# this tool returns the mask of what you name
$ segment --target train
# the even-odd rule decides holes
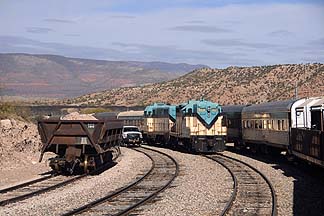
[[[120,112],[117,114],[117,118],[123,121],[124,126],[134,126],[138,127],[140,131],[143,131],[144,129],[144,112],[143,110],[137,111],[131,110],[129,111],[124,111]]]
[[[119,145],[121,141],[123,121],[112,117],[99,119],[83,120],[46,119],[38,121],[38,130],[42,140],[41,155],[39,161],[41,163],[44,153],[49,152],[56,154],[56,156],[49,159],[49,165],[55,172],[67,174],[88,173],[112,161],[113,155],[115,154],[119,154]]]
[[[324,97],[314,97],[310,98],[306,98],[272,102],[250,105],[223,106],[223,111],[226,118],[228,131],[226,141],[233,142],[236,149],[249,149],[253,152],[260,152],[264,153],[277,154],[285,151],[288,159],[298,158],[317,165],[324,167]]]
[[[147,144],[157,144],[164,145],[169,142],[170,135],[170,131],[174,124],[176,119],[176,106],[162,103],[154,103],[154,104],[147,106],[144,111],[144,124],[143,131],[144,139]]]
[[[188,102],[177,105],[172,105],[160,103],[155,103],[145,108],[144,113],[144,136],[148,144],[156,143],[171,147],[179,147],[191,152],[197,152],[206,153],[223,151],[225,148],[225,139],[227,131],[224,118],[222,114],[222,107],[216,103],[202,99],[198,100],[189,100]]]
[[[249,149],[253,152],[259,152],[276,155],[284,151],[289,159],[298,158],[317,165],[324,167],[324,97],[311,97],[305,98],[270,102],[258,104],[238,105],[220,105],[204,100],[189,100],[188,102],[177,105],[173,105],[161,103],[155,103],[146,107],[142,118],[143,124],[143,135],[148,144],[155,144],[172,147],[181,146],[190,151],[199,152],[216,152],[225,150],[225,143],[233,143],[236,150]]]
[[[161,103],[155,103],[146,107],[143,111],[128,111],[117,114],[103,113],[96,115],[98,120],[44,120],[37,123],[43,144],[41,158],[46,151],[56,153],[57,157],[50,159],[50,165],[55,171],[72,173],[76,170],[82,170],[86,172],[102,164],[111,158],[112,149],[119,146],[121,142],[122,129],[123,125],[137,126],[143,134],[144,141],[149,145],[154,144],[174,148],[182,148],[191,152],[204,153],[220,152],[225,150],[227,143],[233,143],[236,150],[249,149],[253,152],[260,152],[270,154],[278,154],[284,151],[289,159],[298,158],[317,165],[324,167],[324,97],[305,98],[246,105],[220,105],[204,99],[192,100],[176,105]]]

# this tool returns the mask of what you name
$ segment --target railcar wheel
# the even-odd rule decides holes
[[[281,153],[282,150],[278,148],[270,147],[270,153],[273,157],[274,156],[278,157]]]
[[[234,141],[234,150],[239,151],[243,150],[242,149],[242,145],[240,145],[239,141]]]
[[[295,160],[295,158],[293,154],[291,154],[288,150],[286,153],[286,157],[289,162],[294,162]]]
[[[84,173],[89,173],[88,164],[88,155],[85,155],[84,164],[83,162],[84,166]]]
[[[250,151],[254,154],[258,154],[259,150],[258,146],[259,147],[257,144],[251,144],[249,145],[250,147]]]

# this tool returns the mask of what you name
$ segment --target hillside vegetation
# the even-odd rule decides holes
[[[155,102],[163,102],[175,104],[191,99],[198,99],[202,97],[221,104],[238,104],[257,103],[269,101],[289,99],[294,97],[296,83],[298,87],[298,96],[301,97],[324,95],[324,64],[313,63],[315,64],[294,64],[252,67],[231,67],[224,69],[214,69],[206,68],[194,70],[190,73],[171,81],[155,84],[138,87],[119,88],[111,90],[90,94],[64,101],[64,103],[75,104],[110,105],[124,105],[128,106],[139,105],[146,105]]]

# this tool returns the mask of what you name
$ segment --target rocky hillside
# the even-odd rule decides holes
[[[10,167],[16,163],[29,163],[27,157],[35,156],[39,157],[39,152],[41,144],[40,138],[35,124],[19,120],[11,119],[4,119],[0,121],[0,170],[6,168]],[[37,161],[38,158],[34,160]]]
[[[87,95],[70,100],[64,101],[67,103],[108,105],[112,104],[117,105],[146,105],[157,101],[177,104],[178,103],[191,99],[203,97],[221,104],[245,104],[288,99],[293,97],[295,92],[295,85],[297,84],[299,97],[324,95],[324,64],[294,64],[252,67],[231,67],[224,69],[213,69],[205,68],[196,70],[179,78],[167,82],[139,87],[120,88]]]
[[[2,88],[2,95],[36,97],[52,97],[56,98],[69,97],[74,97],[89,93],[115,88],[130,86],[137,86],[150,83],[156,83],[176,78],[195,69],[205,67],[207,67],[203,65],[174,64],[159,62],[144,62],[122,61],[110,61],[68,58],[62,56],[50,55],[11,54],[0,54],[0,88]]]

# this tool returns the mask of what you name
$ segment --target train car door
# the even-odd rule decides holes
[[[322,130],[322,114],[321,110],[311,110],[311,129],[316,130]]]
[[[324,101],[323,99],[315,103],[311,108],[311,129],[317,131],[318,135],[317,139],[319,143],[320,147],[320,159],[324,164]]]
[[[321,116],[322,122],[322,128],[321,129],[324,133],[324,109],[322,112],[322,118]]]

